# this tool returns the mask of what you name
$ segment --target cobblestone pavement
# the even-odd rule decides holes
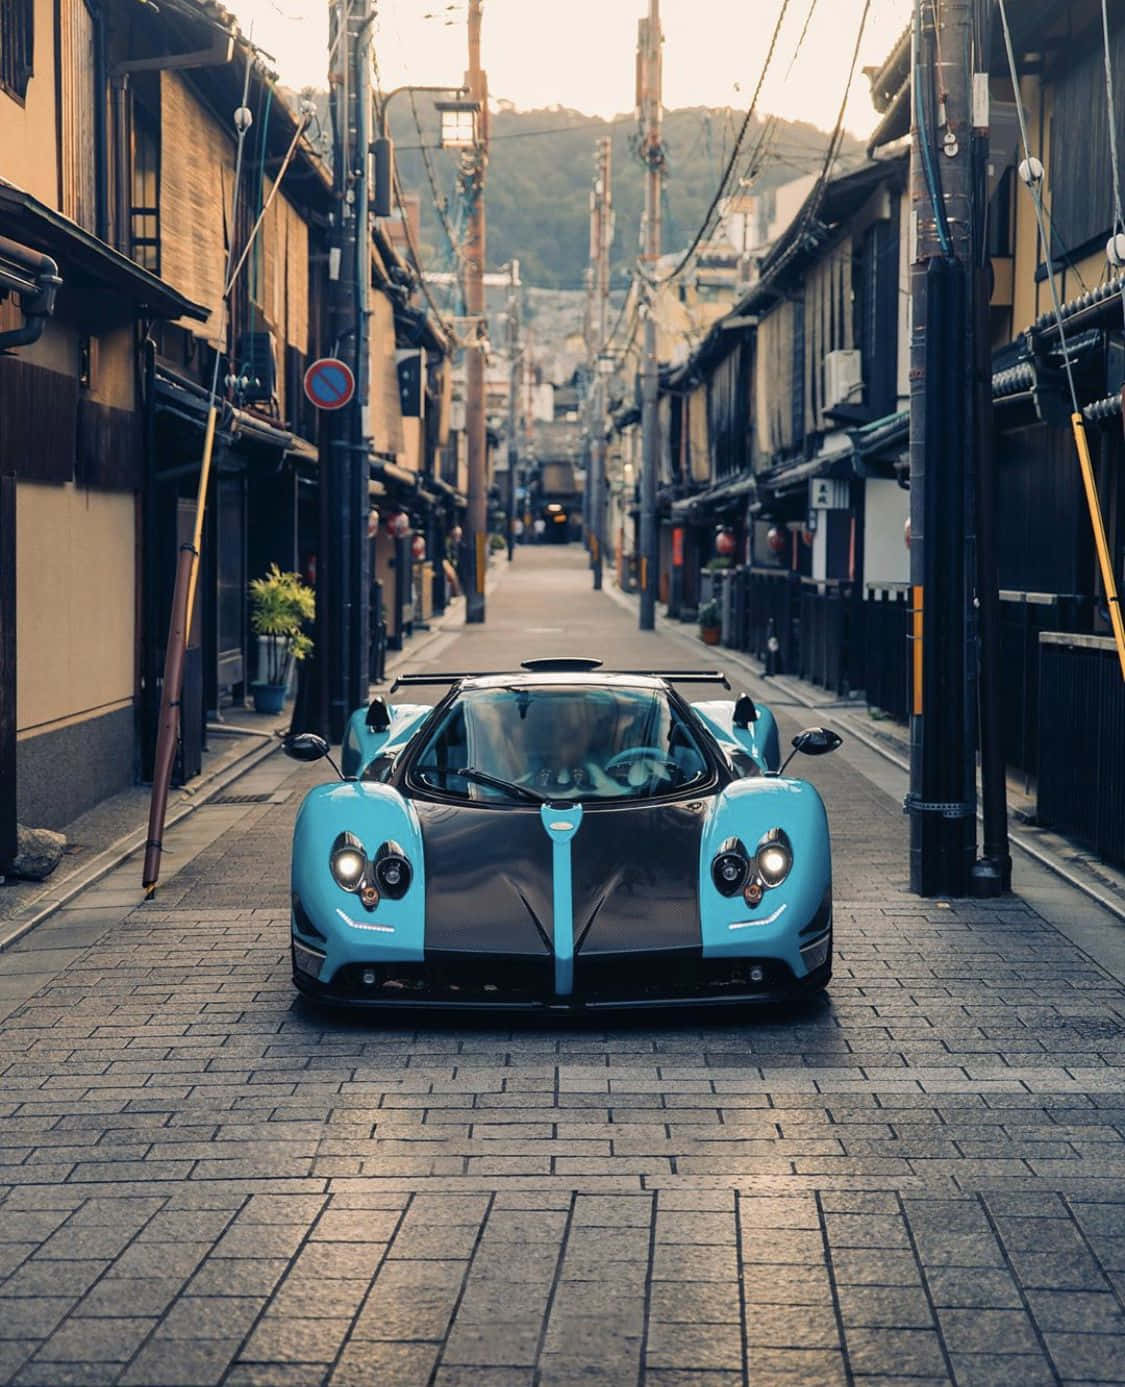
[[[562,1024],[354,1018],[314,1011],[293,1000],[287,951],[287,846],[300,794],[322,771],[272,758],[272,802],[201,809],[198,851],[154,902],[138,907],[111,882],[0,958],[0,984],[34,990],[4,1022],[0,1189],[0,1379],[27,1387],[85,1384],[382,1387],[566,1387],[570,1384],[725,1387],[741,1384],[943,1384],[978,1387],[1125,1381],[1125,993],[1120,982],[1023,898],[985,904],[920,900],[907,894],[905,825],[897,803],[845,751],[807,766],[830,807],[836,872],[837,973],[827,998],[794,1008]],[[488,626],[432,642],[425,660],[484,669],[562,647],[607,655],[615,664],[689,663],[682,642],[637,634],[628,612],[592,592],[577,550],[525,550],[490,602]],[[1064,890],[1055,900],[1073,937],[1075,916]],[[802,712],[777,708],[786,736]]]

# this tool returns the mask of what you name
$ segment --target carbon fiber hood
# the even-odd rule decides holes
[[[416,800],[425,856],[426,906],[425,949],[478,952],[544,959],[551,958],[553,931],[552,845],[536,807],[484,808]],[[590,803],[570,849],[576,958],[644,949],[700,949],[701,939],[698,898],[699,857],[706,802],[611,807]]]

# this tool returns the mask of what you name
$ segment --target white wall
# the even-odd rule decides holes
[[[135,499],[132,493],[120,494],[22,482],[17,486],[17,636],[19,652],[17,683],[17,724],[20,735],[29,735],[69,721],[85,719],[130,704],[134,689],[135,566]]]
[[[904,526],[909,510],[910,493],[893,480],[869,478],[865,484],[864,581],[866,585],[905,583],[909,582],[909,553],[904,541]]]

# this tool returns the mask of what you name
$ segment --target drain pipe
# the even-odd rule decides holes
[[[0,352],[31,344],[41,336],[46,318],[53,314],[56,291],[62,283],[57,264],[51,257],[0,236],[0,290],[17,294],[25,321],[21,327],[0,333]]]

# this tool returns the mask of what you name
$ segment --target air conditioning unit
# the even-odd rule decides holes
[[[240,334],[236,341],[235,380],[236,389],[241,401],[249,403],[270,402],[276,394],[276,371],[273,334],[267,331],[257,331]]]
[[[841,404],[862,404],[862,352],[858,349],[842,349],[829,352],[824,357],[824,409],[832,409]]]

